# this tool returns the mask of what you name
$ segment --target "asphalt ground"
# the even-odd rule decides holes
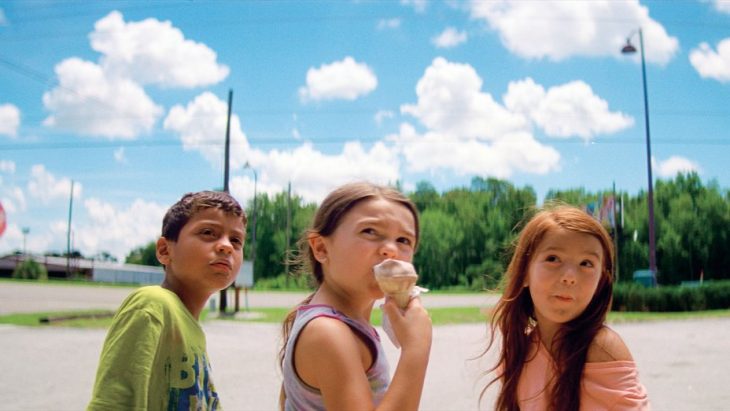
[[[730,367],[730,318],[716,319],[664,321],[644,323],[623,323],[611,325],[624,337],[636,360],[642,381],[647,388],[654,410],[730,410],[730,392],[727,381],[727,371]],[[89,400],[105,330],[55,327],[0,326],[0,351],[3,371],[0,375],[0,410],[83,410]],[[213,320],[204,323],[213,370],[213,377],[224,408],[228,410],[275,410],[281,378],[276,363],[276,354],[280,343],[279,325]],[[485,324],[435,326],[433,345],[421,406],[421,410],[477,410],[479,394],[489,376],[481,376],[491,357],[473,360],[483,349],[488,335]],[[91,308],[116,308],[131,288],[42,285],[0,282],[0,313]],[[494,296],[427,295],[423,297],[425,307],[490,304]],[[252,311],[258,306],[288,306],[300,300],[304,294],[272,293],[248,293],[249,304]],[[384,345],[393,371],[397,362],[398,351],[386,340]],[[495,394],[493,390],[487,392],[481,404],[481,410],[490,410]]]

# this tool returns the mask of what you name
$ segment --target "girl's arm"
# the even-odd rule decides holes
[[[372,395],[366,375],[366,371],[374,360],[364,342],[342,321],[326,317],[319,317],[309,322],[302,331],[297,341],[294,358],[297,375],[306,383],[320,390],[327,410],[359,409],[370,410],[374,409]]]
[[[397,338],[401,345],[401,354],[391,383],[378,409],[383,410],[418,410],[429,359],[432,337],[432,327],[430,318],[427,312],[423,307],[419,298],[414,298],[410,302],[405,311],[401,311],[392,299],[388,299],[384,305],[384,309],[390,320]]]
[[[297,373],[302,380],[321,391],[327,410],[343,410],[347,409],[370,410],[376,409],[365,371],[372,365],[374,359],[366,345],[345,323],[331,318],[321,317],[313,320],[303,329],[298,339],[295,351],[295,365]],[[431,346],[431,320],[418,299],[414,299],[402,313],[394,301],[387,301],[384,308],[390,319],[396,335],[402,346],[400,358],[394,376],[384,397],[377,410],[418,410]]]
[[[639,379],[639,372],[628,347],[617,333],[605,326],[598,333],[590,345],[588,350],[586,367],[584,373],[583,389],[585,393],[581,400],[581,408],[592,409],[609,409],[619,411],[643,411],[650,410],[650,406],[647,391]]]
[[[589,347],[587,355],[587,362],[633,361],[633,358],[629,349],[618,333],[611,329],[604,326],[597,334]]]

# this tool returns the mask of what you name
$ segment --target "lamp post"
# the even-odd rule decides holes
[[[646,142],[647,160],[648,189],[647,198],[648,208],[649,248],[649,268],[652,273],[652,277],[654,285],[657,283],[656,278],[657,269],[656,258],[655,227],[652,168],[651,161],[650,127],[649,120],[649,112],[645,61],[643,36],[641,28],[637,30],[639,37],[639,48],[641,60],[643,89],[644,105]],[[636,32],[634,32],[626,39],[626,44],[621,51],[624,54],[632,54],[638,50],[631,44],[631,39]]]
[[[28,227],[23,227],[21,231],[22,231],[23,237],[23,254],[24,258],[27,258],[26,239],[26,236],[29,234],[30,230],[30,228]]]
[[[257,171],[251,166],[249,162],[245,162],[244,169],[248,168],[253,171],[254,177],[254,189],[253,208],[252,229],[251,252],[252,271],[255,275],[256,246],[256,229],[257,207]]]

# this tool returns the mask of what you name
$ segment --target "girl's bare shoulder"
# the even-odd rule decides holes
[[[587,362],[599,362],[622,361],[633,361],[633,358],[628,347],[618,333],[608,327],[603,327],[596,336],[589,347],[587,355]]]

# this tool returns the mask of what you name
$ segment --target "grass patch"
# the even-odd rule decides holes
[[[47,312],[31,313],[19,313],[4,315],[0,316],[0,324],[7,324],[23,326],[44,327],[53,327],[57,326],[81,328],[106,328],[111,324],[114,311],[102,310],[83,310],[81,311]],[[54,321],[53,319],[60,319],[65,318],[68,319]],[[44,320],[52,319],[49,322]]]
[[[658,321],[663,320],[685,320],[692,319],[715,318],[726,318],[730,317],[730,309],[724,309],[722,310],[690,311],[680,312],[622,312],[614,311],[608,313],[608,322],[614,323],[633,322]]]
[[[107,328],[112,324],[112,312],[105,310],[84,310],[77,311],[26,313],[0,315],[0,324],[41,327]],[[686,312],[610,312],[608,316],[608,323],[621,323],[672,320],[685,320],[709,318],[730,318],[730,309],[717,310]],[[452,324],[485,323],[489,320],[490,310],[473,307],[435,307],[428,310],[434,326],[448,325]],[[249,311],[240,311],[238,315],[219,317],[216,313],[211,314],[207,308],[201,312],[200,321],[217,320],[264,323],[281,323],[291,308],[259,308]],[[372,314],[371,323],[376,326],[382,325],[382,310],[375,308]],[[58,317],[72,317],[79,316],[84,317],[46,323],[42,323],[41,318]],[[103,318],[92,318],[100,315],[107,315]]]
[[[241,310],[234,316],[218,316],[214,314],[210,316],[210,319],[215,319],[229,321],[256,322],[259,323],[281,323],[291,309],[287,307],[277,307],[273,308],[270,307],[266,308],[257,308],[249,311]]]
[[[153,285],[151,284],[121,283],[112,283],[88,280],[86,279],[69,279],[51,278],[41,281],[33,279],[19,279],[2,277],[0,279],[0,283],[4,282],[11,283],[19,283],[28,285],[49,286],[76,286],[99,287],[127,288],[131,290],[147,285]]]
[[[41,327],[61,327],[84,328],[110,328],[115,311],[105,310],[76,310],[74,311],[46,312],[30,313],[20,313],[0,315],[0,324],[7,324],[20,326]],[[204,309],[200,315],[200,321],[204,322],[209,315],[209,309]]]
[[[477,323],[486,321],[486,317],[481,312],[480,307],[439,307],[428,309],[433,325],[441,325],[465,323]],[[258,308],[251,311],[249,316],[242,311],[238,316],[225,317],[215,317],[221,320],[251,322],[274,323],[281,323],[290,309],[288,308]],[[375,308],[372,313],[371,320],[372,324],[378,326],[382,324],[382,310]]]

